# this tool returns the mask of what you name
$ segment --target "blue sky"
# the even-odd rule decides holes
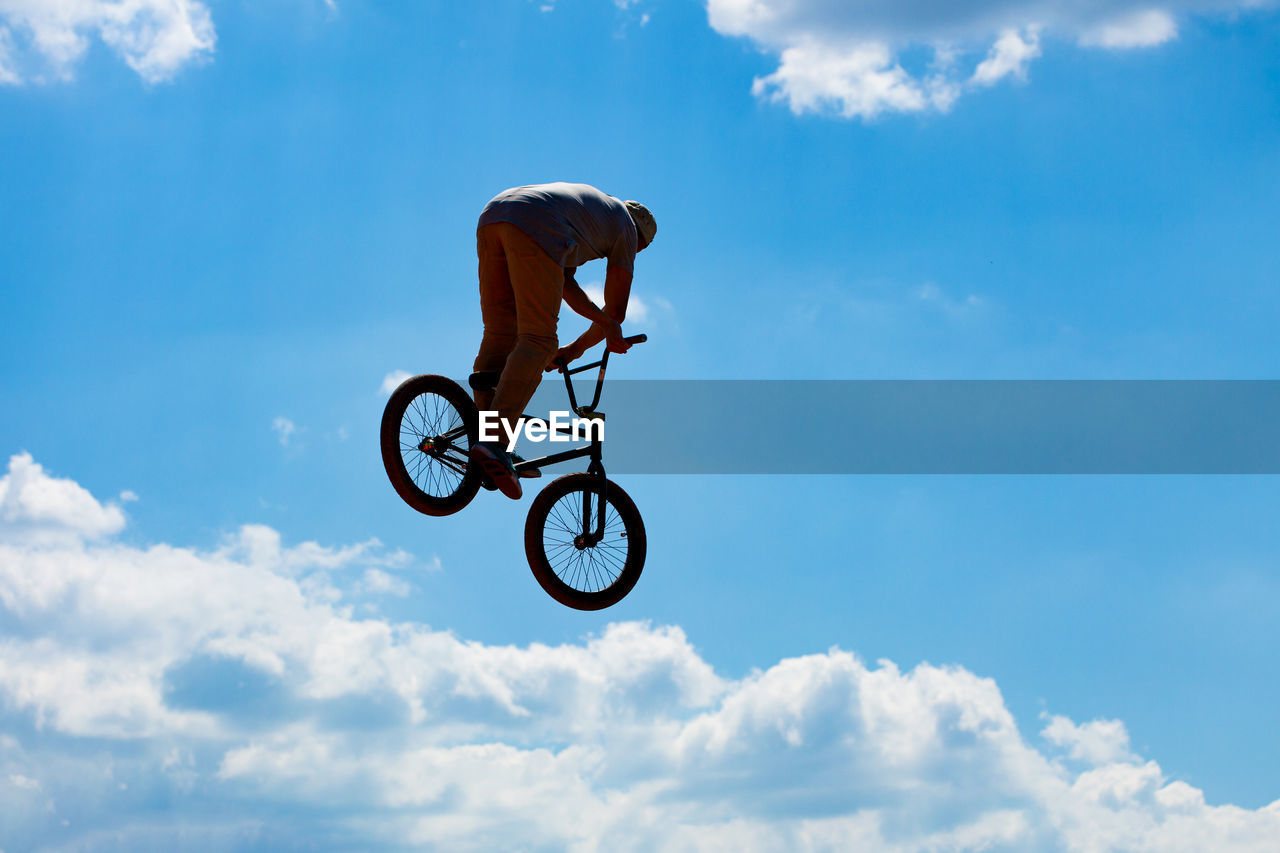
[[[603,614],[568,612],[543,595],[525,566],[521,538],[526,507],[487,495],[446,521],[416,516],[387,485],[375,446],[386,377],[396,371],[466,374],[480,336],[472,229],[483,202],[509,185],[575,179],[650,205],[660,233],[638,261],[631,329],[651,338],[613,369],[629,378],[1276,378],[1280,156],[1280,18],[1268,3],[1204,2],[853,4],[666,0],[379,4],[352,2],[72,4],[10,0],[0,3],[0,445],[9,465],[0,486],[0,850],[217,849],[706,848],[815,849],[1261,849],[1277,835],[1276,645],[1279,484],[1267,477],[628,477],[622,482],[645,514],[651,553],[636,591]],[[653,412],[654,453],[681,437],[680,412]]]

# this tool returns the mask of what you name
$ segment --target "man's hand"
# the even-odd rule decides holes
[[[628,351],[631,345],[623,339],[621,324],[611,321],[611,326],[605,327],[606,344],[608,351],[616,354],[621,354]]]
[[[567,365],[582,356],[582,352],[577,348],[576,343],[562,347],[558,350],[544,369],[544,372],[549,372],[557,370],[561,364]]]

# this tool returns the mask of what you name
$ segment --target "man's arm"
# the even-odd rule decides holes
[[[576,282],[573,270],[567,269],[565,275],[563,294],[563,300],[575,313],[594,323],[607,321],[608,317],[601,308],[595,305]]]
[[[622,339],[621,323],[625,318],[633,274],[622,267],[610,266],[607,271],[604,291],[605,305],[603,309],[596,306],[579,287],[571,270],[566,273],[563,296],[565,303],[576,313],[592,322],[592,326],[571,344],[560,349],[553,360],[562,360],[568,362],[580,357],[588,349],[603,339],[608,339],[608,348],[611,352],[620,353],[626,352],[630,345]],[[554,362],[547,369],[554,369]]]
[[[611,319],[620,324],[625,318],[633,276],[631,271],[619,266],[610,266],[607,271],[604,292],[605,303],[604,311]]]

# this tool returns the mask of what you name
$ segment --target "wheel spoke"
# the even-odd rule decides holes
[[[601,541],[591,546],[579,548],[577,543],[581,534],[584,499],[594,503],[600,499],[598,491],[578,488],[565,494],[549,508],[543,523],[543,553],[552,572],[569,588],[586,593],[599,593],[615,584],[626,569],[629,547],[624,520],[611,500],[605,500],[605,522]],[[590,529],[595,529],[598,510],[593,504]]]
[[[465,438],[467,430],[461,413],[447,398],[433,391],[425,391],[408,402],[402,415],[399,429],[401,458],[405,472],[416,488],[429,498],[444,499],[456,493],[465,479],[467,466],[466,448],[457,448],[454,442]],[[447,450],[434,454],[421,450],[424,440],[441,438],[449,445]]]

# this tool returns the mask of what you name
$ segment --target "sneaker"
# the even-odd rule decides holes
[[[470,456],[478,464],[483,472],[499,491],[511,499],[519,499],[522,495],[522,489],[513,465],[505,450],[495,443],[481,443],[472,446]]]
[[[531,479],[543,477],[541,469],[535,468],[528,468],[516,471],[521,479]],[[509,455],[514,466],[518,466],[526,461],[518,452],[512,451]]]
[[[520,479],[530,479],[541,478],[543,475],[541,469],[535,468],[528,468],[516,471]],[[481,486],[488,491],[494,491],[498,488],[487,474],[481,472]],[[514,467],[526,461],[519,453],[514,451],[508,454]]]

